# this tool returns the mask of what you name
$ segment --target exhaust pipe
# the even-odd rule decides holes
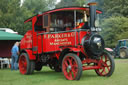
[[[95,28],[95,24],[96,16],[96,7],[97,3],[93,2],[88,4],[89,5],[90,15],[90,28],[91,30]]]

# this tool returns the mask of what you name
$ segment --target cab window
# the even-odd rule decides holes
[[[39,17],[38,17],[36,22],[35,25],[35,31],[45,31],[46,30],[43,26],[42,22],[43,22],[42,16],[41,16]]]
[[[88,19],[85,11],[80,10],[78,11],[77,9],[76,13],[74,10],[69,10],[71,11],[60,11],[52,13],[51,14],[51,19],[50,28],[50,32],[66,31],[77,29],[82,28],[85,24],[85,22],[89,21],[86,19]],[[74,17],[75,16],[77,17]]]
[[[74,20],[74,16],[73,11],[61,11],[53,13],[51,15],[50,31],[56,32],[59,31],[66,31],[66,28],[73,28],[74,26],[73,27]]]

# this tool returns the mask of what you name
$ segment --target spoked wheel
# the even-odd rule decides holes
[[[79,80],[81,76],[82,72],[82,65],[81,61],[77,55],[72,53],[68,53],[68,54],[64,56],[64,58],[62,62],[62,70],[64,74],[64,76],[67,78],[65,79],[72,80]]]
[[[25,75],[28,74],[32,74],[34,70],[34,64],[35,62],[34,61],[30,61],[28,56],[27,53],[23,53],[20,55],[19,62],[19,69],[20,73]]]
[[[112,57],[109,53],[105,52],[100,56],[99,64],[100,62],[100,69],[97,69],[95,70],[98,75],[101,76],[108,76],[108,77],[112,75],[114,71],[115,67],[114,59]]]

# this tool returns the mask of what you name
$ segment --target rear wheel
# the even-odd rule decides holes
[[[128,49],[122,49],[124,48],[120,49],[120,58],[125,59],[123,58],[128,58]]]
[[[19,58],[19,69],[20,73],[25,75],[30,74],[32,74],[34,71],[34,63],[36,62],[32,61],[29,60],[29,55],[28,57],[27,53],[21,53],[20,57]]]
[[[100,63],[100,69],[95,69],[95,72],[100,76],[108,76],[108,77],[112,75],[114,71],[115,67],[114,59],[112,57],[109,53],[105,52],[100,56],[99,65]]]
[[[79,80],[81,76],[82,72],[82,64],[80,59],[77,55],[72,53],[68,53],[68,54],[64,56],[64,58],[62,62],[62,70],[64,74],[64,76],[67,78],[65,79],[72,80]]]
[[[30,74],[33,74],[35,69],[35,61],[30,61],[31,65],[30,72]]]

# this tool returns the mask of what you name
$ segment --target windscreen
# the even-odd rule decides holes
[[[82,28],[80,27],[78,26],[82,24],[85,25],[83,24],[89,20],[86,19],[88,19],[85,11],[80,11],[82,10],[74,12],[74,10],[70,10],[68,11],[60,11],[52,13],[51,16],[50,31],[64,31],[73,30],[78,28]]]

